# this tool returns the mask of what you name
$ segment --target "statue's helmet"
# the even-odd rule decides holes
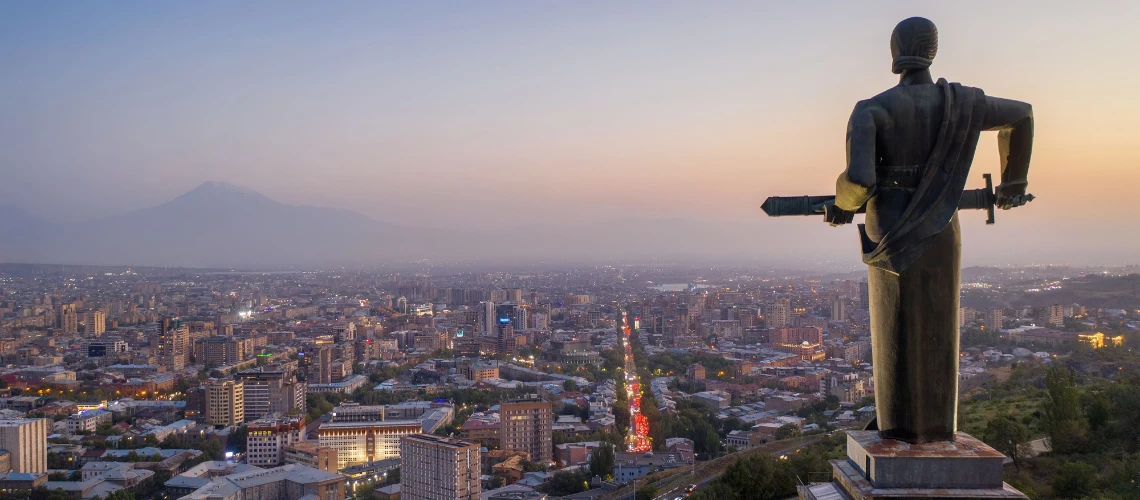
[[[892,65],[892,73],[900,74],[907,70],[924,69],[930,66],[937,52],[937,28],[930,20],[920,17],[912,17],[902,21],[896,25],[892,34],[890,43],[893,60]]]

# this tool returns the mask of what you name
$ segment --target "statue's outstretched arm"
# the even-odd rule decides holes
[[[986,96],[986,116],[983,127],[987,130],[995,130],[999,131],[998,140],[1001,168],[1001,184],[997,187],[998,205],[1002,208],[1007,209],[1020,204],[1018,197],[1025,194],[1027,183],[1027,177],[1032,149],[1033,127],[1033,115],[1031,105],[1025,102]]]

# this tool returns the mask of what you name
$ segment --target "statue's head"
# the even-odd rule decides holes
[[[919,17],[911,17],[897,24],[892,34],[890,44],[893,58],[892,67],[893,74],[901,74],[907,70],[925,69],[930,66],[937,52],[937,28],[930,20]]]

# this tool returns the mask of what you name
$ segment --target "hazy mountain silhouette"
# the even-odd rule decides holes
[[[605,221],[505,227],[490,219],[465,231],[407,227],[380,221],[347,210],[285,204],[248,188],[220,182],[206,182],[166,203],[153,207],[81,222],[47,223],[14,206],[0,207],[0,262],[267,268],[295,267],[322,268],[346,265],[365,265],[410,259],[475,260],[506,262],[596,262],[605,260],[694,259],[753,259],[770,251],[773,244],[759,222],[746,224],[665,219]]]

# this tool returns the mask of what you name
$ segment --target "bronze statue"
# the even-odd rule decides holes
[[[847,136],[847,168],[838,178],[834,200],[828,197],[772,198],[763,207],[772,215],[821,213],[832,226],[850,223],[856,213],[866,211],[866,223],[859,226],[864,261],[869,267],[868,276],[877,419],[874,423],[881,437],[915,443],[955,440],[958,397],[960,234],[956,211],[960,208],[988,208],[992,212],[994,206],[1007,210],[1033,200],[1025,191],[1032,144],[1033,122],[1030,104],[985,95],[982,90],[931,78],[929,68],[937,51],[937,29],[931,21],[916,17],[899,22],[891,36],[892,71],[900,76],[900,84],[856,105],[849,121]],[[963,191],[981,131],[998,130],[1001,166],[1000,183],[994,192]]]

